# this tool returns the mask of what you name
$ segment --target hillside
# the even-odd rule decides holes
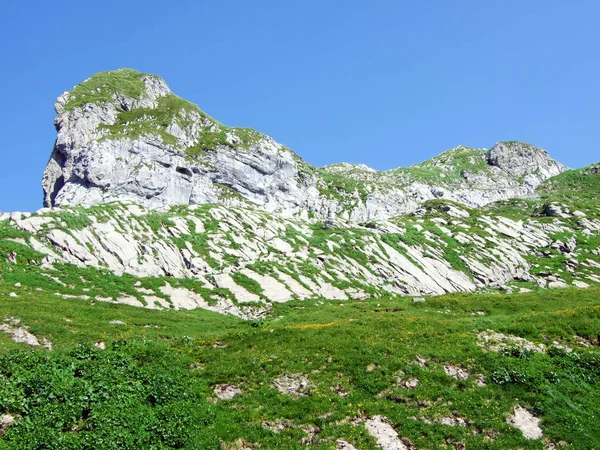
[[[536,198],[506,200],[476,210],[444,200],[429,201],[413,214],[368,223],[288,219],[257,210],[216,205],[178,206],[162,212],[122,203],[44,210],[32,215],[15,213],[1,217],[0,327],[2,436],[0,448],[107,448],[165,448],[246,449],[258,448],[389,449],[418,448],[525,449],[592,448],[600,442],[597,432],[599,357],[600,212],[597,201],[600,176],[595,165],[551,178],[541,185]],[[445,296],[406,297],[401,294],[441,294]],[[486,290],[488,294],[456,293],[468,290]]]
[[[588,449],[600,447],[598,420],[600,412],[600,164],[569,171],[543,150],[521,142],[500,142],[488,150],[459,146],[413,167],[379,171],[345,162],[316,169],[286,147],[253,130],[223,125],[192,104],[174,95],[160,77],[124,69],[97,74],[61,96],[56,105],[57,141],[43,178],[46,207],[32,213],[0,213],[0,449],[208,449],[231,450],[316,448],[341,450],[474,449]]]
[[[256,209],[210,205],[175,206],[158,212],[130,203],[109,203],[88,208],[74,207],[47,209],[34,214],[11,213],[0,217],[3,236],[0,245],[8,257],[3,266],[13,280],[35,285],[40,276],[53,280],[56,294],[100,299],[153,308],[189,309],[199,307],[246,317],[259,317],[275,303],[308,298],[347,299],[374,298],[392,294],[425,295],[491,289],[515,292],[548,287],[585,287],[600,282],[598,240],[600,213],[597,197],[599,174],[591,167],[558,175],[541,185],[538,198],[506,200],[476,210],[447,200],[429,200],[413,213],[385,220],[356,223],[351,221],[284,218]],[[110,291],[96,280],[115,279]],[[31,282],[18,279],[22,272],[33,278]],[[75,277],[88,285],[71,282]]]
[[[488,295],[456,294],[414,302],[410,298],[388,297],[370,301],[298,301],[275,306],[270,317],[250,322],[198,309],[193,311],[151,310],[54,296],[51,284],[41,284],[42,290],[0,282],[0,307],[4,328],[26,330],[51,349],[12,342],[10,334],[0,333],[0,408],[3,422],[0,449],[158,448],[239,449],[267,448],[370,449],[385,448],[506,449],[595,448],[600,440],[597,424],[599,399],[600,355],[597,349],[600,327],[599,288],[554,290],[514,295]],[[527,435],[507,422],[516,411],[530,422]]]

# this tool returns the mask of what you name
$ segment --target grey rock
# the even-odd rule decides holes
[[[551,217],[562,217],[563,214],[562,209],[560,205],[552,204],[550,204],[545,207],[544,212],[545,215]]]
[[[380,416],[375,416],[365,421],[365,426],[369,434],[375,438],[379,447],[384,450],[407,450],[408,448],[398,435],[398,434],[391,425],[389,420],[387,418]]]
[[[539,425],[542,421],[526,409],[519,405],[516,405],[511,415],[507,420],[508,424],[518,429],[522,432],[525,439],[537,440],[543,437],[543,432]]]
[[[300,396],[307,395],[310,387],[310,382],[304,375],[298,374],[285,374],[273,380],[273,385],[281,394],[295,396]]]
[[[376,171],[363,165],[341,163],[320,169],[312,168],[291,151],[267,136],[255,133],[249,143],[241,138],[247,130],[227,128],[194,110],[181,110],[165,128],[128,135],[112,135],[106,130],[116,124],[123,112],[141,108],[157,109],[161,98],[173,94],[163,80],[155,76],[139,74],[145,90],[139,98],[130,98],[118,91],[107,101],[67,107],[75,97],[75,91],[64,93],[55,104],[57,137],[54,149],[43,176],[44,205],[48,207],[75,205],[89,206],[112,201],[131,201],[149,208],[162,208],[180,204],[220,203],[226,205],[254,204],[267,211],[304,218],[310,215],[323,218],[337,217],[358,222],[387,218],[416,211],[423,202],[432,199],[449,199],[471,206],[480,206],[497,200],[530,194],[544,179],[564,171],[564,167],[549,157],[545,151],[526,144],[516,143],[498,143],[488,152],[482,149],[474,158],[487,158],[488,168],[482,172],[465,170],[462,180],[426,182],[401,171]],[[356,182],[364,192],[339,190],[334,197],[327,193],[328,174],[332,173]],[[198,145],[205,133],[224,133],[224,140],[213,145],[199,158],[186,157],[186,149]],[[437,165],[447,172],[452,166],[440,161],[452,160],[454,153],[464,151],[464,147],[458,147],[423,165]]]
[[[220,384],[216,385],[213,391],[216,396],[221,400],[231,400],[237,395],[242,393],[242,390],[237,386],[229,384]]]
[[[521,177],[525,176],[529,177],[527,183],[535,188],[545,179],[557,175],[566,169],[558,162],[550,160],[546,151],[535,147],[529,144],[517,142],[510,143],[497,143],[491,150],[488,156],[488,163],[499,168],[510,175],[517,177]],[[535,173],[536,170],[540,172]]]
[[[114,325],[126,325],[126,323],[120,320],[111,320],[109,323],[109,324]]]
[[[168,220],[161,228],[152,228],[149,221],[155,213],[133,203],[115,203],[106,207],[85,210],[90,224],[65,232],[61,215],[82,212],[79,208],[56,208],[31,217],[11,219],[8,225],[30,234],[28,238],[31,246],[45,256],[40,270],[49,270],[57,262],[109,270],[118,275],[126,273],[139,277],[156,277],[195,278],[214,293],[201,295],[165,282],[157,292],[136,286],[145,304],[125,293],[114,301],[140,307],[184,309],[202,308],[249,319],[261,317],[270,307],[271,303],[319,297],[330,299],[369,298],[369,287],[382,295],[395,294],[409,295],[416,304],[427,295],[473,291],[490,286],[503,289],[514,280],[536,282],[544,286],[562,281],[555,274],[542,270],[530,275],[530,264],[524,256],[558,243],[551,237],[567,230],[568,225],[552,225],[532,219],[525,222],[480,214],[474,226],[470,217],[461,214],[459,205],[449,209],[447,218],[435,217],[436,224],[453,222],[455,242],[470,248],[460,256],[466,270],[459,270],[448,262],[443,251],[447,241],[441,236],[428,235],[422,244],[410,246],[400,242],[396,248],[386,242],[385,235],[406,233],[397,221],[379,221],[371,227],[361,227],[360,234],[354,235],[357,225],[351,221],[336,218],[329,221],[330,228],[320,247],[311,246],[315,222],[269,214],[256,208],[217,206],[205,209],[193,205],[172,213],[164,212]],[[591,274],[585,273],[596,262],[574,264],[569,259],[566,265],[578,279],[588,279]],[[263,289],[260,295],[237,283],[232,275],[237,272],[253,280]],[[357,259],[341,250],[342,241],[347,241],[365,257]],[[251,267],[258,260],[272,267],[268,273],[258,273]],[[205,243],[202,249],[191,245],[196,233],[204,233]],[[573,250],[570,254],[576,263],[577,241],[565,239]],[[418,223],[428,219],[409,218],[417,229],[424,230]],[[233,298],[222,297],[217,290],[228,289]],[[51,279],[64,286],[55,273],[45,272]],[[307,265],[313,268],[311,277],[304,275],[303,268]],[[286,273],[276,267],[290,267],[296,272]],[[207,223],[216,223],[216,228],[208,233]],[[483,225],[476,233],[469,231],[478,224]],[[347,284],[358,279],[360,284]]]
[[[8,323],[0,323],[0,330],[12,335],[12,340],[18,343],[24,343],[33,346],[41,346],[38,338],[27,330],[28,327],[16,327],[12,325],[18,325],[20,321],[18,319],[8,320]],[[52,346],[48,341],[44,339],[44,346],[47,348]]]

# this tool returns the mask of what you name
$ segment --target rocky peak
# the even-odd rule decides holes
[[[287,216],[332,218],[337,217],[357,221],[387,218],[416,210],[425,200],[443,198],[478,207],[500,199],[529,194],[545,179],[564,170],[563,166],[550,159],[544,151],[522,143],[500,143],[490,151],[458,147],[417,166],[378,172],[365,166],[342,163],[319,169],[308,164],[289,149],[257,131],[226,126],[206,114],[195,105],[173,94],[162,78],[128,69],[121,69],[97,74],[60,96],[56,104],[57,141],[43,177],[44,206],[93,205],[113,201],[131,201],[149,208],[160,208],[178,204],[218,203],[231,206],[248,204]]]
[[[56,100],[55,109],[59,116],[63,113],[88,104],[98,105],[108,103],[115,104],[124,110],[143,107],[156,108],[158,98],[172,93],[163,79],[155,75],[143,74],[131,69],[117,69],[117,70],[98,73],[76,86],[70,91],[65,92]]]
[[[549,157],[548,153],[542,149],[526,143],[513,141],[497,143],[490,151],[487,158],[489,164],[496,167],[513,176],[520,177],[530,174],[536,173],[540,173],[544,179],[557,175],[567,168]]]

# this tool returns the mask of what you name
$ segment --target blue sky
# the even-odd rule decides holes
[[[181,0],[174,2],[143,0],[90,2],[65,0],[60,2],[5,0],[0,5],[3,69],[0,73],[0,84],[3,88],[0,115],[3,149],[0,153],[0,211],[33,211],[42,206],[41,176],[55,140],[53,104],[57,96],[98,71],[127,67],[161,75],[173,90],[227,125],[253,127],[292,148],[307,161],[318,166],[341,161],[364,163],[379,170],[412,165],[458,145],[488,148],[500,140],[523,140],[547,149],[553,157],[574,168],[600,160],[600,3],[596,0],[507,0],[501,1],[459,0],[406,1],[394,0],[355,1]]]

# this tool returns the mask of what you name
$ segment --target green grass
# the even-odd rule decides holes
[[[248,291],[260,297],[264,297],[264,293],[262,288],[258,282],[244,274],[240,272],[235,272],[231,274],[231,276],[235,283],[242,287]]]
[[[188,116],[189,112],[194,112],[203,118],[211,119],[215,126],[220,126],[217,122],[210,118],[195,105],[171,93],[157,99],[157,106],[154,108],[135,108],[127,111],[123,110],[119,112],[116,122],[110,125],[102,124],[99,126],[109,132],[102,139],[125,138],[135,139],[141,136],[156,134],[160,135],[164,143],[172,145],[178,144],[176,137],[165,131],[175,120],[182,129],[184,129],[193,122]]]
[[[0,439],[1,449],[63,448],[80,449],[94,442],[94,448],[193,448],[222,449],[239,439],[266,448],[303,449],[309,426],[317,430],[311,441],[312,448],[332,449],[341,437],[361,449],[378,448],[363,426],[349,424],[347,420],[383,414],[401,434],[419,448],[454,448],[446,442],[460,442],[472,449],[543,448],[542,442],[526,440],[504,421],[516,403],[526,407],[542,420],[544,435],[556,442],[564,440],[577,449],[592,449],[600,441],[597,420],[600,409],[600,355],[596,348],[579,348],[574,334],[594,339],[600,332],[600,289],[547,291],[522,295],[452,295],[430,298],[424,303],[413,304],[410,298],[387,298],[358,302],[294,302],[277,305],[269,317],[253,323],[204,311],[159,311],[81,300],[64,300],[24,285],[15,299],[6,295],[16,289],[10,282],[0,282],[0,317],[17,317],[36,335],[53,341],[54,350],[31,349],[11,341],[6,333],[0,333],[0,411],[23,416]],[[551,345],[555,339],[576,349],[570,354],[556,348],[544,355],[508,349],[504,353],[485,352],[476,345],[478,332],[488,329]],[[310,381],[309,395],[297,398],[281,395],[272,386],[272,380],[284,374],[304,374]],[[243,392],[230,401],[211,401],[213,386],[224,383],[238,385]],[[429,424],[411,418],[424,417],[432,421],[455,413],[469,422],[468,428]],[[463,382],[444,375],[443,363],[458,364],[471,372],[471,377]],[[398,386],[396,376],[420,378],[420,385],[412,391]],[[285,422],[288,427],[276,434],[261,424]],[[479,389],[472,383],[476,374],[485,375],[488,385]],[[426,368],[414,364],[417,354],[430,362]],[[106,351],[91,347],[97,341],[106,342]],[[111,320],[121,320],[127,325],[109,325]],[[341,398],[333,388],[351,394]],[[470,314],[483,309],[485,316]]]
[[[458,294],[427,298],[424,303],[413,303],[410,298],[394,298],[363,284],[363,277],[331,281],[336,287],[358,287],[375,297],[366,301],[335,302],[318,299],[276,305],[267,317],[249,322],[205,311],[149,310],[91,300],[64,299],[55,294],[117,298],[129,295],[144,301],[139,287],[164,297],[159,288],[167,283],[199,293],[207,302],[234,298],[226,289],[209,289],[199,281],[167,277],[143,278],[57,263],[45,274],[58,277],[58,283],[39,270],[43,255],[20,243],[31,235],[0,221],[0,322],[15,316],[32,333],[53,343],[53,351],[14,343],[8,334],[0,332],[0,412],[21,417],[0,438],[0,449],[167,448],[229,449],[244,444],[269,448],[335,448],[337,439],[345,439],[360,449],[378,448],[359,420],[376,415],[386,416],[399,434],[419,448],[453,448],[458,442],[470,449],[544,449],[543,442],[527,440],[505,420],[517,403],[541,418],[545,436],[554,442],[565,441],[574,449],[598,448],[600,436],[597,425],[600,408],[600,355],[597,344],[600,333],[600,288],[539,291],[520,295]],[[284,262],[264,260],[246,266],[258,273],[276,276],[276,269],[299,280],[298,273],[314,280],[334,273],[333,255],[352,259],[362,266],[375,267],[364,247],[373,242],[385,254],[383,242],[407,256],[405,245],[443,254],[453,268],[469,273],[461,258],[479,244],[462,244],[445,231],[490,237],[480,219],[497,215],[524,221],[561,223],[570,230],[546,233],[553,240],[577,239],[576,260],[595,259],[600,237],[583,233],[579,218],[540,217],[546,202],[559,201],[573,210],[577,204],[590,216],[597,207],[597,174],[588,170],[557,176],[543,186],[541,198],[509,200],[475,211],[447,201],[426,201],[424,216],[403,216],[392,221],[405,232],[379,233],[377,222],[361,229],[312,222],[307,237],[288,223],[281,237],[312,252],[311,259]],[[215,233],[227,268],[241,263],[226,251],[240,249],[232,233],[209,205],[191,208],[180,206],[131,219],[128,225],[149,228],[183,249],[187,241],[213,269],[222,265],[208,254]],[[518,336],[550,347],[543,355],[511,347],[500,353],[487,352],[477,345],[477,333],[487,330]],[[569,283],[574,277],[564,269],[570,257],[549,247],[527,256],[534,272],[557,272]],[[277,393],[272,380],[284,374],[302,374],[310,380],[308,395],[295,398]],[[89,218],[76,208],[55,214],[58,229],[90,227]],[[213,387],[225,383],[237,384],[243,392],[230,401],[214,400]],[[100,222],[114,216],[122,227],[119,204],[88,209]],[[263,298],[260,284],[236,270],[231,275],[235,282]],[[459,381],[444,375],[444,363],[457,364],[472,373],[468,380]],[[450,427],[435,422],[445,416],[459,416],[468,422],[467,427]],[[174,238],[167,230],[185,217],[191,232]],[[417,377],[421,384],[411,391],[400,386],[397,378]],[[459,220],[450,214],[451,206],[468,212],[471,216]],[[195,230],[191,214],[202,220],[205,231]],[[488,384],[480,389],[473,382],[477,375],[484,376]],[[266,424],[285,423],[284,429],[274,434]],[[313,264],[317,248],[323,252],[323,265]],[[417,354],[430,362],[425,368],[415,364]],[[554,341],[575,349],[571,354],[554,345]],[[582,347],[576,335],[597,345]],[[92,344],[104,341],[107,350],[96,350]],[[431,219],[443,219],[447,224],[439,225]],[[6,261],[14,252],[16,264]]]
[[[67,230],[79,230],[90,226],[92,223],[86,211],[84,210],[75,210],[75,209],[70,212],[62,212],[59,214],[53,214],[60,222],[62,227]],[[50,212],[49,216],[53,216]]]
[[[143,94],[145,87],[141,77],[146,76],[152,76],[130,69],[120,69],[112,71],[100,72],[78,85],[71,91],[67,102],[65,106],[65,111],[70,111],[77,107],[80,107],[88,103],[97,104],[104,102],[114,102],[114,97],[117,93],[131,98],[137,99]]]
[[[547,204],[555,202],[561,204],[567,204],[574,210],[578,209],[587,212],[591,212],[595,215],[599,214],[597,206],[600,193],[600,171],[597,170],[597,165],[592,165],[580,169],[567,171],[557,176],[550,178],[543,183],[538,190]]]
[[[328,198],[336,199],[344,201],[349,199],[347,197],[357,193],[360,198],[364,200],[367,194],[365,181],[360,180],[356,180],[349,177],[347,175],[334,172],[330,172],[325,169],[318,170],[318,175],[321,181],[318,185],[320,194]]]
[[[402,168],[394,170],[393,173],[408,177],[413,180],[425,183],[438,185],[449,184],[464,180],[466,170],[473,173],[486,171],[490,168],[487,163],[487,159],[488,151],[460,146],[454,149],[446,151],[431,159],[408,168]]]

